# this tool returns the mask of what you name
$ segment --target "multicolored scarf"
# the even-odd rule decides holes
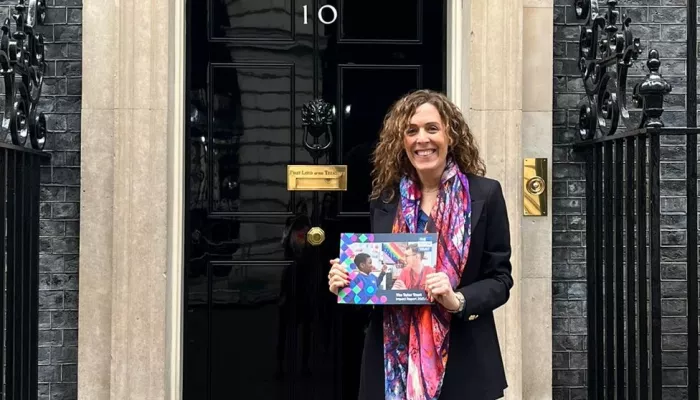
[[[449,328],[452,314],[436,303],[435,305],[417,306],[394,306],[385,308],[383,327],[384,338],[385,400],[436,400],[440,396],[449,349]],[[454,289],[458,285],[468,258],[471,229],[471,203],[468,179],[453,162],[449,162],[441,178],[441,185],[437,201],[430,214],[438,235],[436,271],[446,273]],[[404,177],[400,184],[400,206],[392,228],[392,233],[416,233],[419,216],[421,193],[417,183]]]

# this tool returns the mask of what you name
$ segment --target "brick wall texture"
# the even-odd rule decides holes
[[[39,400],[68,400],[77,398],[78,256],[80,178],[80,128],[82,33],[82,0],[47,0],[48,9],[44,25],[36,27],[36,31],[45,36],[45,54],[48,64],[39,107],[46,114],[49,133],[45,149],[52,154],[51,164],[42,167],[42,178],[40,218],[39,339]],[[4,21],[14,10],[17,0],[0,0],[0,18]]]
[[[584,158],[573,152],[569,145],[574,141],[578,113],[577,105],[584,92],[576,63],[578,52],[579,25],[584,22],[576,19],[572,0],[555,0],[554,21],[554,65],[553,212],[553,379],[555,399],[586,399],[586,302],[585,201]],[[679,137],[661,140],[661,201],[662,348],[664,399],[678,399],[687,398],[685,387],[687,375],[685,346],[687,342],[686,259],[685,139]],[[686,122],[686,0],[619,0],[620,12],[632,18],[632,31],[642,40],[643,52],[632,70],[628,85],[631,89],[648,72],[645,64],[649,48],[659,49],[662,59],[661,73],[673,86],[673,90],[666,100],[666,110],[663,119],[667,126],[685,126]],[[602,9],[607,10],[606,1],[599,1]]]

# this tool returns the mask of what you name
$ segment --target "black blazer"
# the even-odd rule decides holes
[[[472,203],[472,232],[468,261],[457,289],[465,296],[465,306],[464,311],[452,318],[450,333],[450,347],[440,400],[493,400],[503,397],[507,383],[492,311],[507,302],[513,284],[510,259],[511,253],[509,225],[505,201],[500,183],[496,180],[469,174],[468,178]],[[359,390],[359,400],[384,400],[384,389],[382,307],[377,306],[373,311],[365,339]],[[397,195],[394,200],[388,203],[376,200],[370,203],[372,233],[390,233],[398,203]]]

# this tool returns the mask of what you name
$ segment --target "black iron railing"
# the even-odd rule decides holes
[[[687,221],[686,249],[687,281],[687,399],[698,400],[698,320],[697,229],[697,155],[696,92],[696,0],[688,0],[687,128],[668,128],[662,121],[664,96],[672,90],[660,73],[660,59],[657,50],[649,50],[646,64],[649,74],[633,88],[632,102],[642,113],[636,124],[627,107],[627,72],[641,53],[640,40],[631,34],[629,18],[620,17],[616,1],[608,0],[604,12],[597,7],[599,2],[592,0],[575,0],[577,18],[588,21],[581,27],[579,65],[587,95],[580,105],[578,129],[580,141],[574,147],[586,156],[586,220],[588,355],[588,399],[662,399],[661,262],[661,212],[660,193],[661,137],[678,135],[685,136]]]
[[[41,33],[35,33],[35,27],[44,22],[46,10],[46,0],[17,0],[17,4],[12,11],[13,25],[10,18],[6,18],[0,29],[0,75],[3,79],[5,92],[5,102],[4,117],[7,122],[12,143],[23,147],[29,138],[32,148],[42,150],[46,141],[46,121],[44,113],[38,110],[38,106],[43,85],[43,81],[47,66],[44,56],[45,52],[44,38]]]
[[[4,288],[5,296],[0,296],[0,310],[4,310],[5,317],[0,319],[0,340],[4,339],[5,353],[0,355],[0,376],[4,377],[4,398],[10,400],[28,400],[37,398],[38,369],[38,282],[39,248],[40,172],[40,164],[49,160],[49,154],[0,142],[0,199],[6,199],[0,203],[0,254],[7,255],[0,258],[0,265],[5,274],[0,274],[0,288]]]
[[[0,317],[0,343],[4,343],[4,351],[0,352],[0,377],[3,381],[0,397],[9,400],[33,400],[38,398],[38,326],[39,248],[40,178],[41,164],[50,161],[50,154],[41,152],[46,142],[46,118],[38,109],[46,66],[43,35],[35,33],[34,28],[43,22],[46,10],[45,0],[17,0],[17,4],[11,9],[11,17],[6,19],[0,27],[0,75],[4,81],[5,103],[3,123],[8,129],[2,131],[3,136],[9,134],[12,144],[0,142],[0,221],[0,307],[3,313]]]

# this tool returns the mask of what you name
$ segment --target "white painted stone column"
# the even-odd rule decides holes
[[[179,378],[170,375],[180,370],[180,352],[171,348],[171,336],[179,333],[180,302],[166,296],[182,277],[181,269],[171,267],[181,260],[181,230],[176,229],[182,215],[173,213],[180,208],[182,181],[182,155],[176,152],[181,149],[183,116],[181,110],[184,97],[176,75],[182,76],[184,31],[183,0],[123,0],[113,1],[83,0],[83,56],[81,172],[81,214],[78,394],[80,400],[114,400],[178,398]]]
[[[521,130],[522,112],[522,85],[521,72],[523,56],[522,47],[522,0],[492,0],[488,1],[468,1],[469,7],[468,29],[469,49],[466,58],[466,67],[469,75],[468,84],[465,90],[468,103],[466,110],[468,121],[478,141],[482,156],[486,164],[487,176],[499,180],[502,186],[508,210],[511,232],[513,276],[514,282],[509,301],[496,312],[496,319],[509,387],[506,393],[506,399],[522,399],[522,336],[521,305],[522,280],[521,243],[522,233],[520,219],[522,212],[521,174],[522,142]]]
[[[548,158],[548,215],[540,217],[521,216],[522,232],[521,308],[523,325],[522,334],[523,341],[522,364],[523,399],[552,399],[552,197],[553,101],[553,51],[551,43],[553,36],[553,0],[523,0],[523,59],[522,72],[523,94],[522,157]]]
[[[489,177],[499,180],[503,187],[511,224],[512,257],[514,285],[509,302],[495,313],[509,385],[505,399],[547,399],[552,397],[551,369],[551,190],[549,217],[523,217],[523,158],[546,157],[551,161],[552,145],[552,50],[546,41],[552,37],[552,0],[457,0],[450,5],[458,12],[451,13],[450,31],[462,31],[461,37],[452,37],[448,47],[450,52],[449,63],[450,67],[449,94],[465,113],[471,128],[477,138]],[[551,177],[547,183],[551,188]]]

